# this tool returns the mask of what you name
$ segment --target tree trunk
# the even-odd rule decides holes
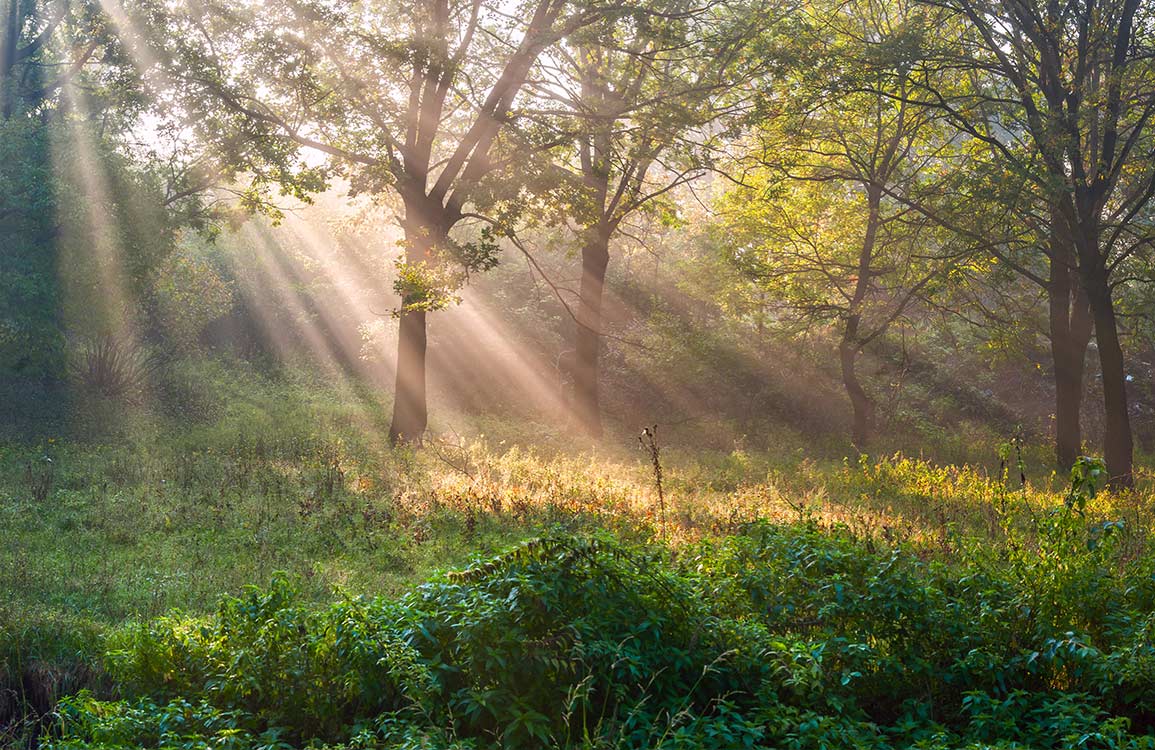
[[[840,363],[843,383],[851,402],[853,415],[851,435],[854,447],[861,452],[865,451],[873,428],[875,407],[872,399],[868,396],[857,375],[856,366],[859,349],[850,331],[852,327],[857,328],[857,320],[852,323],[848,322],[847,332],[839,346]]]
[[[427,350],[426,311],[411,310],[402,312],[400,320],[396,370],[395,401],[389,435],[390,443],[394,445],[413,442],[420,443],[426,429],[428,416],[426,378],[426,356]]]
[[[1128,402],[1125,384],[1125,367],[1106,263],[1099,249],[1100,229],[1097,217],[1099,212],[1092,201],[1082,201],[1072,213],[1078,224],[1078,231],[1071,233],[1075,238],[1079,261],[1081,282],[1092,314],[1104,394],[1105,425],[1104,446],[1105,458],[1112,488],[1130,487],[1133,483],[1133,441],[1130,424]],[[1081,210],[1088,203],[1093,208]]]
[[[574,389],[573,411],[579,425],[591,437],[600,437],[603,431],[600,411],[599,382],[603,294],[609,258],[609,232],[598,229],[587,239],[582,248],[582,275],[580,287],[580,302],[577,320],[575,343],[576,358],[573,371]]]
[[[0,62],[0,119],[6,120],[11,117],[15,109],[16,93],[15,67],[23,14],[20,7],[20,0],[0,0]]]
[[[421,443],[428,423],[426,358],[427,352],[426,310],[404,309],[414,302],[413,298],[403,297],[400,320],[396,366],[395,399],[389,437],[391,444]],[[435,249],[447,237],[447,231],[426,211],[407,203],[404,225],[406,240],[406,263],[415,265],[432,260]]]
[[[866,185],[868,209],[868,218],[858,260],[857,274],[853,293],[848,305],[845,326],[839,350],[842,379],[852,406],[853,413],[851,434],[853,446],[860,452],[865,452],[873,426],[874,403],[863,388],[856,371],[857,358],[864,346],[861,338],[862,312],[871,286],[873,252],[881,222],[881,188],[875,184]]]
[[[1057,467],[1062,471],[1068,471],[1082,451],[1081,406],[1084,393],[1084,379],[1086,352],[1092,334],[1092,319],[1085,293],[1075,277],[1076,257],[1074,246],[1059,216],[1053,213],[1049,284],[1047,289],[1049,306],[1049,330],[1055,387],[1055,448]]]
[[[1083,276],[1087,294],[1094,317],[1095,336],[1098,348],[1103,387],[1106,423],[1104,441],[1105,458],[1112,488],[1124,488],[1133,486],[1133,439],[1131,431],[1125,379],[1125,364],[1106,270],[1101,260]]]

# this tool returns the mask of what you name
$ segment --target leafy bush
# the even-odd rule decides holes
[[[1129,732],[1151,726],[1151,678],[1155,652],[1150,644],[1149,571],[1118,564],[1109,544],[1087,547],[1088,524],[1082,525],[1085,556],[1063,546],[1072,580],[1094,570],[1109,616],[1090,631],[1074,629],[1088,617],[1072,605],[1086,592],[1043,575],[1039,588],[1024,585],[1010,556],[1036,554],[1075,535],[1077,514],[1059,508],[1063,523],[1041,526],[1036,550],[990,554],[976,550],[948,568],[903,548],[884,548],[809,524],[748,526],[739,534],[674,554],[662,546],[626,545],[606,536],[549,535],[463,571],[446,574],[395,600],[347,599],[320,611],[302,605],[288,580],[223,601],[216,618],[200,620],[173,615],[122,631],[111,640],[108,661],[123,698],[108,704],[83,694],[65,703],[55,747],[283,747],[333,743],[345,747],[667,748],[1152,747],[1152,740]]]
[[[164,701],[199,695],[212,707],[237,718],[243,727],[254,731],[291,726],[293,737],[332,738],[357,718],[421,705],[429,681],[415,654],[388,624],[393,617],[389,607],[373,607],[354,599],[320,612],[309,612],[294,601],[294,591],[284,578],[276,578],[268,591],[249,590],[243,597],[223,599],[216,619],[202,623],[173,616],[122,632],[110,641],[109,672],[126,691]]]

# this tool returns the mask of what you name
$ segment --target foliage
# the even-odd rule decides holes
[[[226,276],[206,251],[206,243],[196,236],[184,236],[175,250],[155,271],[152,282],[152,295],[156,301],[161,328],[168,339],[185,351],[193,350],[198,344],[201,335],[209,324],[227,314],[235,303],[235,292]]]
[[[109,703],[86,693],[64,702],[55,746],[274,747],[324,742],[346,747],[397,746],[406,735],[437,746],[566,747],[954,747],[981,746],[1147,748],[1153,740],[1130,732],[1148,726],[1154,704],[1146,665],[1155,663],[1148,637],[1155,594],[1148,563],[1129,560],[1125,544],[1060,503],[1033,526],[1006,527],[1008,544],[964,546],[950,562],[926,559],[925,552],[805,521],[789,524],[751,523],[729,536],[694,543],[677,550],[607,537],[551,533],[461,571],[445,574],[395,600],[348,598],[320,610],[304,604],[294,584],[277,577],[270,588],[223,599],[215,618],[173,615],[116,632],[108,641],[108,667],[123,696]]]
[[[52,265],[52,254],[44,252],[43,239],[51,230],[46,219],[51,213],[55,199],[46,133],[24,122],[0,121],[0,240],[6,249],[0,255],[0,368],[7,373],[59,375],[63,367],[64,340],[59,327],[57,301],[58,285]],[[16,205],[28,210],[13,214]]]
[[[169,425],[126,423],[118,445],[88,445],[72,440],[5,444],[0,455],[0,512],[13,533],[0,548],[0,629],[5,641],[0,681],[18,694],[43,696],[14,733],[40,733],[62,695],[60,746],[264,746],[330,743],[347,746],[526,747],[961,746],[1002,741],[1052,748],[1078,730],[1103,747],[1129,745],[1154,707],[1149,523],[1131,502],[1077,478],[1082,514],[1066,508],[1067,489],[1037,481],[1037,447],[1023,450],[1027,486],[996,473],[994,445],[988,471],[896,456],[851,464],[736,449],[716,454],[667,434],[661,455],[668,516],[661,525],[648,457],[635,450],[625,461],[546,447],[538,430],[486,422],[487,438],[441,443],[420,454],[383,449],[363,427],[377,418],[307,372],[263,373],[249,366],[185,362],[206,410],[184,412]],[[235,591],[287,570],[266,590],[250,589],[209,607],[220,591]],[[446,564],[464,570],[436,576]]]

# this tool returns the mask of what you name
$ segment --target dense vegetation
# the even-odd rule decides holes
[[[1059,577],[1036,569],[1045,581],[1024,592],[1024,568],[1086,542],[1084,530],[1059,520],[1030,555],[978,555],[953,569],[922,563],[910,549],[874,550],[842,533],[824,534],[814,522],[781,527],[753,523],[721,542],[685,548],[629,547],[598,537],[545,536],[483,564],[436,579],[398,600],[350,599],[316,612],[304,606],[284,579],[224,601],[210,622],[174,616],[115,636],[108,662],[126,697],[109,705],[82,694],[62,707],[63,746],[291,746],[310,739],[353,746],[468,746],[472,740],[512,747],[568,746],[607,747],[950,747],[997,742],[1038,746],[1145,747],[1151,741],[1130,736],[1150,722],[1148,610],[1153,592],[1149,571],[1111,574],[1111,552],[1078,553]]]
[[[1,497],[6,529],[0,609],[7,740],[63,747],[470,747],[986,747],[1148,747],[1152,718],[1150,505],[1140,496],[1102,493],[1103,465],[1084,460],[1071,482],[1045,469],[1045,451],[991,450],[985,468],[964,469],[898,456],[861,462],[662,446],[664,508],[644,455],[575,453],[542,434],[520,448],[513,432],[442,441],[415,452],[390,449],[360,430],[356,409],[307,376],[256,390],[250,373],[235,380],[228,413],[176,435],[153,423],[127,422],[118,438],[5,445]]]

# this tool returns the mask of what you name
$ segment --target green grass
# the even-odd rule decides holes
[[[251,745],[278,724],[257,704],[214,703],[192,672],[180,693],[112,665],[106,653],[131,633],[140,624],[184,612],[159,630],[214,620],[220,597],[281,576],[292,583],[292,610],[319,645],[332,633],[311,620],[349,597],[372,595],[399,618],[417,610],[418,585],[543,536],[582,546],[592,536],[653,562],[627,572],[641,597],[662,599],[663,585],[699,601],[717,651],[694,656],[699,671],[733,650],[799,649],[787,671],[813,669],[811,692],[782,711],[817,722],[806,740],[750,707],[751,676],[744,672],[676,724],[677,696],[628,740],[626,703],[580,726],[558,705],[537,708],[545,735],[518,736],[513,716],[461,723],[458,699],[427,695],[424,723],[401,722],[434,743],[590,746],[694,746],[707,731],[777,746],[820,747],[823,736],[835,746],[952,746],[984,741],[1057,746],[1006,728],[1034,713],[1059,721],[1090,709],[1089,737],[1114,716],[1148,730],[1148,706],[1124,693],[1147,696],[1148,625],[1153,511],[1149,470],[1134,494],[1081,496],[1078,511],[1067,510],[1068,482],[1045,469],[1045,449],[1033,446],[1024,454],[1029,483],[998,475],[996,447],[986,448],[987,465],[952,465],[898,455],[875,459],[810,458],[795,450],[704,451],[689,441],[666,446],[663,457],[666,510],[662,515],[650,464],[629,435],[598,448],[568,444],[559,430],[480,419],[465,436],[438,439],[419,450],[391,450],[381,441],[384,407],[299,374],[275,379],[203,363],[181,392],[182,412],[170,417],[97,405],[57,436],[0,443],[0,686],[6,741],[20,742],[54,725],[36,717],[82,687],[144,704],[73,703],[76,742],[98,744],[104,720],[116,724],[114,745],[135,742],[124,716],[169,715],[172,700],[209,701],[188,730],[212,746],[222,710]],[[953,619],[978,646],[961,654],[940,643],[935,653],[881,634],[877,613],[829,616],[848,604],[814,594],[837,591],[845,579],[849,596],[918,620],[919,601],[945,607],[920,627],[943,628]],[[878,659],[865,661],[878,694],[887,669],[924,669],[917,688],[896,705],[855,692],[850,650],[828,663],[805,666],[807,648],[847,649],[863,643]],[[319,739],[354,746],[353,724],[373,747],[401,741],[378,725],[388,713],[353,707],[334,699],[345,722],[282,726],[297,746]],[[964,707],[965,691],[948,685],[968,658],[1009,676],[1007,685],[984,685]],[[1103,656],[1093,676],[1076,674],[1061,660],[1072,642]],[[905,588],[886,594],[868,588],[890,558],[903,559]],[[786,563],[803,548],[842,562],[801,575]],[[988,593],[1002,602],[987,634],[967,630]],[[557,699],[515,692],[512,672],[471,690],[512,690],[508,702]],[[502,565],[474,575],[479,588],[508,585]],[[773,552],[750,552],[752,528],[779,539]],[[935,693],[944,679],[951,707],[919,702],[918,689]],[[420,648],[415,674],[429,668],[430,660],[463,657]],[[1034,676],[1021,660],[1050,648],[1046,668]],[[567,677],[549,684],[564,697],[584,688]],[[556,660],[584,659],[559,640]],[[602,634],[606,640],[630,635],[617,624]],[[1115,744],[1088,740],[1087,747],[1132,746],[1126,737]],[[600,690],[617,690],[614,680],[599,672]],[[661,653],[645,669],[662,671]],[[434,620],[453,618],[435,607]]]

